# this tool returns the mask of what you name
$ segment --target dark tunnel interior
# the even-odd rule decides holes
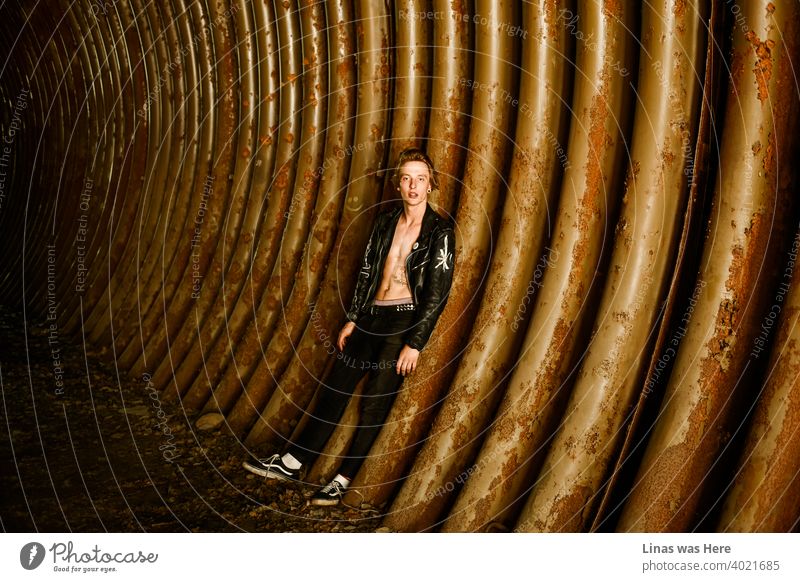
[[[51,0],[0,4],[0,297],[3,531],[793,532],[800,522],[800,213],[798,186],[800,4],[794,1],[452,0],[360,1]],[[336,514],[306,507],[309,486],[329,481],[356,431],[360,399],[355,398],[303,482],[276,486],[244,473],[242,459],[284,449],[317,408],[376,215],[399,204],[393,177],[401,150],[423,148],[435,164],[439,183],[427,199],[454,226],[455,260],[448,302]]]

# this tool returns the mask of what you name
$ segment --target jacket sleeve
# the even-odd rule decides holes
[[[428,265],[424,287],[424,293],[417,306],[415,323],[406,339],[406,344],[421,351],[429,339],[437,321],[446,304],[448,298],[453,276],[455,244],[455,236],[452,227],[448,226],[438,233],[432,242],[431,259]]]
[[[382,217],[380,216],[376,218],[363,258],[350,308],[346,315],[348,320],[353,322],[357,321],[364,306],[368,298],[366,296],[370,287],[370,280],[374,272],[373,264],[376,259],[376,246],[379,227]]]

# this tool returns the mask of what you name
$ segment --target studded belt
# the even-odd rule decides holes
[[[390,305],[385,305],[381,306],[371,305],[366,308],[367,313],[374,315],[399,312],[412,312],[416,310],[416,306],[412,303],[404,303],[406,304]]]

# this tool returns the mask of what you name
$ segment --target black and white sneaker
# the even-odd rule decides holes
[[[269,479],[287,480],[294,481],[299,481],[300,469],[291,469],[284,464],[279,454],[275,454],[265,459],[260,459],[252,457],[243,463],[243,467],[249,471],[256,474]]]
[[[339,504],[346,489],[342,484],[335,480],[333,480],[314,494],[310,500],[310,505],[325,506],[334,506]]]

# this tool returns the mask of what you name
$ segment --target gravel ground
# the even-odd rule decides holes
[[[306,499],[315,490],[309,486],[261,479],[240,468],[246,452],[240,442],[224,430],[196,431],[177,403],[163,401],[147,389],[145,382],[118,376],[111,358],[84,348],[79,341],[50,336],[47,327],[30,325],[26,333],[21,314],[0,308],[0,381],[2,388],[0,455],[0,528],[8,532],[181,532],[185,531],[208,532],[364,532],[381,531],[379,512],[371,508],[319,508],[307,506]]]

